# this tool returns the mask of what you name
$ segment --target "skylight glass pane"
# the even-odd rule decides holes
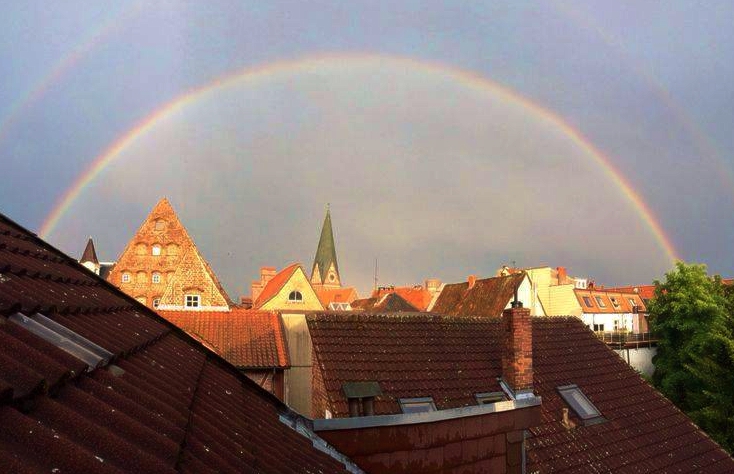
[[[569,385],[556,388],[561,396],[566,402],[582,420],[587,420],[599,417],[601,417],[601,413],[576,385]]]
[[[436,411],[436,408],[432,398],[430,397],[421,397],[423,398],[400,399],[399,401],[403,414],[423,413],[427,412]]]

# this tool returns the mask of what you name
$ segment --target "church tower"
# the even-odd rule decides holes
[[[312,269],[311,279],[311,283],[314,289],[334,289],[341,288],[341,281],[338,266],[330,212],[328,205]]]

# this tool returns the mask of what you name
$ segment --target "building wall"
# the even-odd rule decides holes
[[[594,330],[594,325],[604,325],[603,331],[621,331],[636,332],[634,322],[636,315],[628,313],[584,313],[581,318],[584,323],[591,329]]]
[[[548,305],[544,304],[547,316],[559,316],[566,315],[581,316],[582,309],[575,295],[573,284],[565,284],[563,285],[557,285],[548,287]]]
[[[646,347],[642,348],[627,348],[614,351],[632,367],[639,372],[648,377],[652,376],[655,370],[652,360],[657,353],[657,347]]]
[[[536,285],[531,280],[528,275],[523,281],[518,289],[518,300],[522,302],[524,307],[530,309],[532,316],[546,316],[542,305],[538,297]],[[511,308],[512,298],[505,307],[505,309]]]
[[[278,293],[264,304],[258,308],[263,310],[286,311],[299,311],[320,310],[324,309],[319,300],[319,299],[308,280],[302,268],[298,267],[294,272],[290,279],[284,284]],[[301,302],[289,301],[289,296],[292,291],[299,291],[303,298]]]
[[[283,313],[282,318],[288,345],[289,357],[292,366],[285,371],[285,403],[299,413],[310,418],[312,411],[312,341],[308,329],[304,314],[293,314]]]
[[[200,296],[200,310],[210,310],[214,309],[229,310],[229,304],[221,290],[212,278],[206,264],[198,253],[197,249],[192,247],[180,261],[175,272],[168,282],[160,302],[160,308],[175,309],[190,309],[185,306],[185,296],[191,294]]]

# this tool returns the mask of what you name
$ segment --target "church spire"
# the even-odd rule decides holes
[[[99,263],[96,253],[92,238],[89,237],[88,241],[81,257],[80,262],[81,263],[89,262],[98,265]]]
[[[329,205],[327,204],[326,214],[323,225],[312,269],[311,280],[312,285],[320,287],[340,288],[341,284],[337,260]]]

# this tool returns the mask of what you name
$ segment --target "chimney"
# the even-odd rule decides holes
[[[441,281],[439,279],[431,278],[433,279],[429,279],[425,280],[425,287],[428,292],[432,295],[436,294],[438,292],[441,285]]]
[[[532,321],[529,308],[522,308],[522,303],[515,298],[511,307],[503,311],[502,320],[504,347],[502,358],[502,379],[514,393],[516,397],[520,397],[524,393],[532,394],[533,384],[532,351]]]
[[[261,267],[260,274],[261,272],[261,284],[263,289],[271,279],[276,275],[277,271],[275,267]]]
[[[474,275],[469,275],[468,278],[468,288],[466,289],[470,290],[475,286],[476,280],[476,276]]]
[[[565,267],[557,267],[557,274],[558,284],[560,285],[564,284],[567,277],[567,272]]]

